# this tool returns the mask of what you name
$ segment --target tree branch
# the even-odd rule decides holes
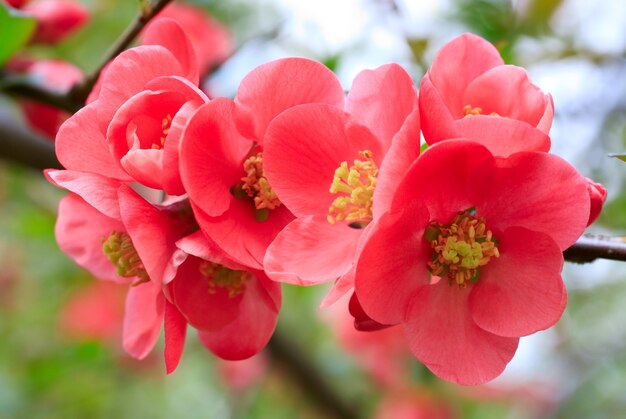
[[[304,351],[299,348],[277,329],[267,345],[267,349],[272,358],[285,367],[291,377],[300,387],[306,391],[307,396],[311,396],[317,402],[320,409],[325,410],[328,416],[343,419],[355,419],[359,418],[357,411],[344,400],[339,395],[336,390],[330,387],[327,382],[312,362],[303,355]]]
[[[54,150],[54,144],[49,140],[34,133],[25,126],[19,123],[7,108],[0,106],[0,158],[6,160],[15,162],[40,170],[47,168],[63,168],[56,157]]]
[[[120,36],[115,43],[105,55],[105,58],[97,69],[88,75],[82,82],[77,84],[69,91],[68,96],[74,102],[84,104],[89,94],[96,83],[102,71],[107,64],[126,49],[133,41],[150,21],[168,4],[173,0],[158,0],[152,5],[145,1],[141,2],[142,6],[140,12],[137,16],[134,21]]]
[[[614,237],[585,234],[578,241],[564,252],[564,256],[566,261],[578,263],[588,263],[598,259],[606,259],[620,261],[626,261],[626,237]]]
[[[27,77],[2,75],[2,80],[0,84],[0,90],[25,97],[74,113],[84,105],[88,96],[106,65],[114,58],[126,49],[143,29],[171,0],[156,0],[153,6],[146,1],[142,1],[142,6],[140,12],[132,23],[118,39],[106,54],[97,69],[85,76],[82,82],[77,83],[65,94],[57,93],[30,81]]]

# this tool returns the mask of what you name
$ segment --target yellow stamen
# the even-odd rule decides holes
[[[468,212],[464,211],[459,213],[447,226],[437,222],[433,222],[426,228],[425,237],[434,251],[432,260],[428,264],[428,268],[432,275],[439,276],[447,276],[450,284],[456,283],[461,288],[467,286],[467,282],[476,282],[480,274],[480,267],[487,265],[492,257],[500,257],[496,242],[490,230],[486,230],[485,220],[481,217],[478,218]]]
[[[358,152],[363,160],[355,159],[353,165],[349,167],[346,161],[342,162],[335,172],[329,191],[334,194],[340,194],[330,205],[327,220],[331,225],[338,221],[346,221],[350,223],[368,224],[372,219],[373,196],[377,180],[378,168],[372,157],[372,152],[368,150]]]
[[[263,168],[263,152],[258,152],[244,160],[244,170],[247,175],[241,178],[243,183],[241,187],[249,197],[253,198],[254,204],[257,210],[267,209],[271,210],[276,208],[282,204],[271,187],[268,181]]]
[[[202,261],[199,267],[199,270],[202,275],[208,279],[209,286],[208,291],[211,295],[217,293],[217,288],[225,288],[228,292],[228,297],[233,298],[245,292],[247,282],[252,279],[252,274],[247,271],[240,271],[232,270],[222,265],[207,261]]]
[[[479,115],[482,115],[483,109],[480,107],[473,107],[470,105],[465,105],[463,109],[463,113],[464,117]],[[488,116],[501,116],[495,112],[491,112]]]
[[[166,140],[167,135],[168,135],[171,128],[172,118],[171,114],[167,114],[165,118],[164,117],[161,124],[162,134],[158,143],[153,143],[151,148],[159,150],[163,148]]]
[[[119,276],[128,278],[136,277],[138,279],[131,284],[134,286],[150,281],[150,279],[141,260],[138,255],[130,237],[127,233],[114,231],[105,239],[102,239],[102,251],[116,268],[116,272]]]

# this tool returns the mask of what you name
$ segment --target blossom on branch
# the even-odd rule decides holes
[[[370,236],[359,258],[356,273],[355,289],[362,307],[372,319],[384,324],[403,323],[409,345],[414,355],[439,377],[462,384],[481,384],[498,376],[515,353],[519,338],[550,327],[559,320],[567,302],[566,293],[561,277],[564,250],[575,242],[588,224],[590,202],[586,179],[567,163],[556,156],[539,152],[523,152],[512,154],[508,159],[496,158],[482,145],[465,139],[445,141],[431,147],[417,159],[398,188],[390,209],[381,219]]]
[[[530,82],[526,69],[517,66],[505,65],[495,47],[485,40],[473,34],[464,34],[447,43],[439,52],[420,85],[420,112],[423,134],[428,144],[433,144],[446,139],[463,137],[479,142],[489,148],[494,155],[507,156],[517,151],[549,151],[550,145],[549,130],[551,126],[554,112],[552,98]]]

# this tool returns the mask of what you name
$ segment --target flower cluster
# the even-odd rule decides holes
[[[166,370],[174,371],[182,353],[187,324],[194,328],[209,351],[224,359],[245,359],[260,351],[273,333],[281,303],[280,282],[302,285],[334,282],[322,305],[327,306],[353,290],[350,309],[361,331],[401,325],[413,355],[441,378],[465,384],[482,383],[500,374],[515,352],[519,337],[547,328],[559,319],[567,300],[560,274],[563,262],[562,251],[573,244],[600,211],[605,194],[602,186],[589,181],[563,160],[548,153],[553,107],[551,98],[532,84],[523,68],[504,65],[496,49],[481,38],[467,34],[452,41],[442,49],[417,91],[409,74],[395,63],[360,72],[346,95],[336,76],[319,62],[301,58],[286,58],[259,66],[243,78],[235,98],[209,98],[198,86],[200,72],[196,52],[176,22],[164,18],[150,26],[141,46],[127,50],[110,63],[88,105],[63,124],[56,138],[57,156],[66,169],[46,171],[51,182],[72,192],[61,202],[55,236],[64,252],[96,276],[129,285],[123,331],[124,348],[138,359],[149,354],[164,324]],[[420,154],[421,133],[430,147]]]

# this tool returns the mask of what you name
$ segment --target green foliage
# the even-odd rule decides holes
[[[0,2],[0,66],[4,65],[9,58],[10,58],[28,42],[36,26],[36,21],[33,17],[20,12]]]
[[[609,154],[610,157],[614,157],[626,162],[626,153],[613,153]]]

